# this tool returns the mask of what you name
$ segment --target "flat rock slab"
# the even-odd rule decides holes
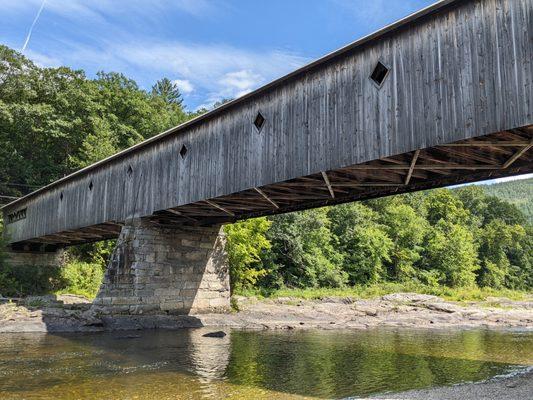
[[[231,313],[213,313],[193,315],[109,315],[101,314],[91,309],[76,308],[71,305],[31,307],[13,303],[0,304],[0,332],[85,332],[122,330],[195,328],[202,327],[225,327],[254,330],[261,329],[364,329],[376,327],[441,328],[505,328],[533,330],[533,309],[524,308],[520,301],[515,309],[511,300],[507,300],[505,308],[489,307],[484,302],[459,304],[445,301],[435,296],[417,295],[409,293],[404,293],[375,299],[361,299],[329,298],[324,300],[280,299],[259,300],[254,298],[239,297],[235,298],[240,311]]]

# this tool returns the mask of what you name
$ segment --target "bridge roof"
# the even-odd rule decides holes
[[[87,174],[99,167],[149,146],[170,135],[177,134],[184,130],[209,120],[223,113],[236,106],[253,100],[268,91],[300,77],[310,71],[323,66],[332,61],[342,57],[355,50],[407,26],[415,24],[420,20],[447,7],[472,0],[441,0],[388,25],[349,44],[324,56],[251,92],[224,104],[212,110],[168,130],[158,134],[126,149],[72,173],[9,203],[4,205],[0,209],[9,208],[61,184]]]

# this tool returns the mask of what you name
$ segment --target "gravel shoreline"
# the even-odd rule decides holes
[[[468,383],[451,386],[408,391],[399,393],[389,394],[384,394],[366,398],[368,399],[407,400],[480,400],[525,400],[533,398],[533,367],[530,367],[525,370],[505,377],[496,377],[486,381],[475,383]]]
[[[399,293],[368,300],[349,298],[328,298],[317,300],[306,300],[290,298],[266,299],[259,300],[254,298],[236,297],[234,302],[240,311],[223,314],[207,314],[187,316],[171,315],[154,315],[114,316],[92,310],[90,302],[79,297],[66,295],[55,297],[28,298],[20,301],[0,304],[0,332],[87,332],[117,330],[152,329],[156,328],[173,329],[208,326],[255,330],[266,329],[362,329],[379,327],[434,328],[477,328],[533,330],[533,298],[526,301],[512,301],[508,299],[494,298],[482,302],[456,303],[445,301],[439,297],[409,293]]]

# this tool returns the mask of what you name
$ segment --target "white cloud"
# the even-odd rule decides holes
[[[240,70],[242,71],[229,72],[224,75],[219,81],[223,91],[227,91],[229,95],[233,95],[237,97],[243,96],[259,86],[265,80],[262,76],[250,70]],[[225,93],[221,93],[222,95]]]
[[[201,95],[202,106],[209,107],[214,103],[223,99],[239,97],[278,77],[282,76],[306,63],[308,59],[294,54],[275,50],[257,51],[242,49],[222,44],[192,44],[175,42],[163,44],[159,43],[110,44],[104,51],[85,50],[72,55],[78,59],[103,61],[121,71],[130,68],[156,73],[162,76],[179,76],[184,94],[191,87],[197,95]]]
[[[62,65],[62,61],[57,58],[49,56],[33,50],[27,49],[24,54],[33,61],[37,66],[42,67],[58,67]]]
[[[167,13],[171,10],[177,10],[195,16],[205,16],[212,13],[220,4],[212,1],[204,0],[174,0],[170,2],[165,0],[152,0],[148,2],[145,0],[130,0],[126,1],[108,0],[46,0],[45,11],[51,13],[72,19],[87,20],[87,18],[100,20],[106,15],[112,14],[121,15],[126,11],[131,14],[142,14],[140,15]],[[10,12],[24,12],[37,10],[41,4],[43,0],[2,0],[0,3],[0,11],[5,13]]]
[[[167,41],[134,32],[116,24],[115,19],[127,16],[132,21],[139,19],[145,28],[172,12],[178,11],[197,17],[218,15],[227,5],[224,0],[177,0],[170,2],[163,0],[152,0],[149,4],[144,0],[119,1],[115,0],[47,0],[39,23],[50,23],[50,15],[63,26],[77,27],[74,35],[69,35],[67,31],[47,37],[38,47],[31,48],[38,38],[34,36],[27,50],[27,56],[42,66],[56,66],[63,64],[75,67],[81,66],[88,71],[120,71],[137,80],[148,84],[162,77],[175,78],[179,88],[186,97],[186,101],[194,106],[201,103],[208,106],[222,99],[239,97],[276,78],[285,74],[307,62],[306,58],[289,52],[272,49],[245,49],[221,43],[196,43],[177,41]],[[42,0],[0,0],[0,14],[25,12],[24,18],[33,17]],[[91,32],[104,32],[107,34],[95,37]],[[86,33],[82,27],[91,24],[91,29]],[[35,35],[43,33],[36,29]],[[64,18],[68,23],[59,22]]]
[[[177,80],[173,80],[173,82],[179,89],[181,93],[185,94],[189,94],[194,91],[194,87],[192,83],[188,80],[184,79],[175,79]]]

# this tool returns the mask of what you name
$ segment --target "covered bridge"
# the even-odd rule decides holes
[[[213,301],[198,297],[199,289],[216,286],[217,278],[225,288],[228,280],[224,274],[223,239],[216,239],[219,225],[235,220],[455,184],[533,172],[533,14],[532,0],[444,0],[386,27],[221,107],[63,178],[2,208],[12,259],[32,260],[65,246],[121,236],[100,295],[102,305],[116,304],[123,311],[162,309],[186,311],[227,304],[226,292],[216,289],[222,295],[208,294]],[[164,282],[154,271],[176,267],[181,271],[166,292],[156,290]]]

